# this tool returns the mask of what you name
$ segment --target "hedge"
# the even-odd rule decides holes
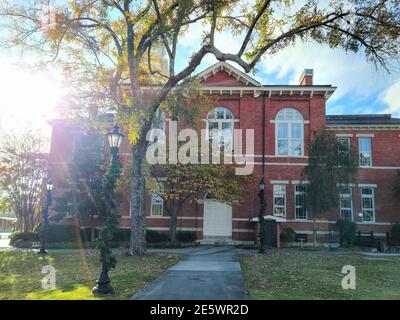
[[[37,234],[33,232],[13,232],[10,237],[10,245],[14,247],[17,242],[32,242],[39,241],[39,238]]]
[[[176,236],[177,240],[180,242],[193,242],[197,240],[197,237],[196,232],[192,231],[177,231]]]
[[[168,233],[155,231],[153,230],[147,230],[146,233],[146,239],[148,243],[153,243],[168,242],[170,238]]]

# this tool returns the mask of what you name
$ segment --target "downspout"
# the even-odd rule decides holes
[[[263,99],[262,118],[262,177],[264,180],[265,172],[265,135],[266,127],[265,129],[266,121],[266,115],[265,117],[266,109],[266,92],[264,92],[263,95]]]

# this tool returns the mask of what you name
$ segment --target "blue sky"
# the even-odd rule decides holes
[[[312,42],[296,42],[295,45],[286,48],[272,56],[266,55],[257,66],[257,72],[253,76],[263,84],[297,84],[301,73],[306,68],[314,68],[314,84],[330,84],[338,88],[327,104],[327,114],[387,113],[391,113],[394,117],[400,117],[400,62],[393,62],[394,68],[390,74],[382,70],[378,70],[372,65],[368,63],[362,53],[357,54],[347,53],[340,49],[334,49]],[[200,41],[203,30],[201,25],[193,25],[178,48],[177,70],[183,67],[194,50],[200,46]],[[228,32],[216,34],[216,45],[222,52],[237,52],[240,46],[240,39],[232,37]],[[208,54],[196,72],[200,71],[216,62],[215,58]]]
[[[298,84],[299,76],[305,68],[314,68],[314,84],[330,84],[337,87],[336,91],[328,101],[327,106],[327,114],[334,114],[391,113],[395,117],[400,117],[400,65],[398,61],[393,63],[395,68],[391,75],[382,70],[376,70],[374,66],[367,63],[362,53],[356,54],[346,54],[343,50],[334,49],[311,42],[297,42],[292,46],[288,47],[271,56],[265,55],[258,65],[256,73],[251,75],[263,84]],[[23,72],[12,66],[13,62],[29,62],[33,59],[32,55],[25,55],[23,59],[9,51],[2,49],[0,53],[0,126],[25,126],[24,120],[48,131],[49,127],[45,120],[55,116],[52,112],[53,107],[57,102],[58,94],[63,91],[62,81],[50,66],[46,72],[33,74],[29,71]],[[193,52],[201,46],[201,41],[204,29],[201,23],[197,23],[191,26],[178,45],[177,70],[182,69],[187,63]],[[234,53],[239,50],[241,38],[232,36],[228,31],[216,34],[216,45],[221,51]],[[213,56],[207,55],[194,73],[200,72],[217,61]]]

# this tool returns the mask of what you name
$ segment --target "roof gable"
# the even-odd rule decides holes
[[[208,85],[217,86],[262,86],[259,82],[254,79],[231,65],[225,62],[219,62],[215,64],[196,75],[195,78],[201,80],[204,84]]]

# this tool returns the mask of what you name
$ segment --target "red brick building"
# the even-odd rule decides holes
[[[260,177],[264,166],[266,204],[266,219],[276,221],[277,235],[282,228],[291,227],[298,233],[312,236],[312,222],[303,205],[304,201],[303,187],[299,184],[301,173],[308,160],[308,145],[313,131],[325,128],[333,131],[342,142],[353,146],[360,152],[360,165],[357,179],[354,184],[341,187],[338,195],[340,204],[338,209],[328,213],[318,221],[318,236],[327,235],[340,217],[356,221],[358,230],[367,232],[373,231],[376,236],[384,237],[392,223],[400,222],[400,202],[394,198],[392,190],[400,169],[400,120],[387,115],[326,115],[326,102],[335,90],[332,85],[313,85],[313,70],[306,69],[299,81],[299,85],[262,85],[252,78],[226,63],[220,62],[196,75],[203,85],[205,93],[215,96],[217,101],[204,116],[203,128],[254,129],[254,175]],[[257,217],[259,208],[258,180],[247,191],[243,204],[233,207],[207,199],[195,205],[185,207],[182,215],[178,219],[178,230],[195,231],[198,239],[208,242],[254,243]],[[81,129],[76,126],[68,125],[66,121],[52,121],[53,131],[51,143],[50,163],[56,193],[58,183],[63,181],[73,149],[74,139]],[[156,195],[148,195],[146,203],[147,229],[168,232],[169,218],[164,213],[162,200]],[[130,227],[129,204],[126,198],[120,207],[120,226],[125,229]],[[130,156],[130,147],[126,140],[120,150],[121,158]],[[97,225],[96,221],[79,223],[82,228]]]

